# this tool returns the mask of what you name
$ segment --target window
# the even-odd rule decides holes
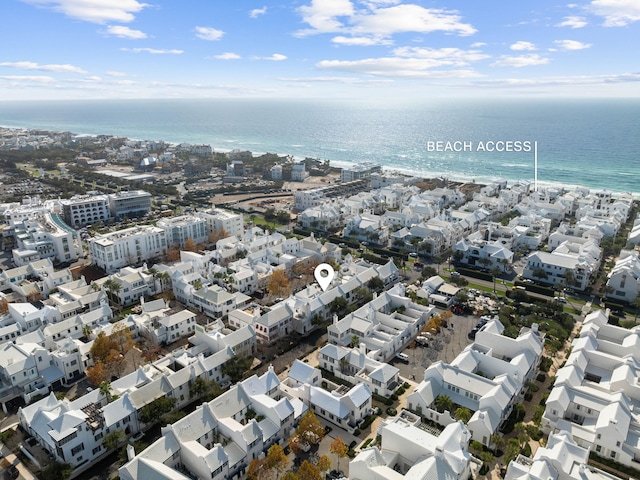
[[[600,453],[602,448],[601,449],[601,445],[596,445],[596,452]]]
[[[76,455],[79,452],[83,450],[84,450],[84,445],[82,442],[81,444],[73,448],[72,447],[71,453],[72,455]]]
[[[613,451],[610,453],[610,457],[613,459],[617,458],[616,457],[616,453],[617,452]]]
[[[616,444],[617,447],[620,447],[621,446],[621,442],[619,441],[617,441]]]

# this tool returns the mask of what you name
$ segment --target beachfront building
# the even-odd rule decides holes
[[[332,199],[347,197],[363,191],[369,191],[369,182],[363,179],[351,181],[344,183],[340,183],[312,189],[304,190],[299,190],[294,193],[294,206],[295,210],[302,211],[309,208],[318,206]]]
[[[299,225],[307,229],[311,229],[315,231],[326,231],[332,229],[340,228],[344,226],[344,216],[338,206],[328,202],[320,206],[308,208],[299,214],[297,220]]]
[[[607,298],[630,303],[640,295],[640,251],[636,250],[622,250],[620,256],[612,270],[608,275],[607,286]]]
[[[548,480],[552,478],[559,480],[621,480],[619,477],[589,465],[589,449],[578,445],[568,432],[558,432],[549,436],[546,446],[538,448],[532,458],[520,455],[509,463],[504,480]]]
[[[157,259],[165,255],[168,247],[165,231],[160,228],[149,225],[139,225],[133,227],[105,234],[97,235],[89,240],[88,244],[93,264],[103,269],[110,274],[124,267],[142,263],[150,260]]]
[[[156,226],[164,231],[166,239],[167,245],[182,248],[185,246],[185,242],[190,239],[197,245],[203,244],[208,241],[207,221],[197,214],[195,215],[185,215],[161,219],[157,221]]]
[[[332,344],[327,344],[318,351],[319,366],[337,377],[354,385],[360,383],[365,384],[372,393],[387,397],[391,396],[400,385],[399,369],[386,363],[375,360],[367,356],[364,345],[353,348],[348,348]]]
[[[354,312],[339,320],[334,316],[333,324],[328,326],[328,343],[344,347],[351,344],[359,344],[361,349],[368,357],[381,362],[386,362],[403,349],[411,340],[417,336],[428,320],[435,312],[435,306],[426,307],[415,303],[405,296],[404,285],[396,284],[393,288],[381,294]]]
[[[307,409],[299,400],[285,398],[278,387],[280,382],[271,367],[260,377],[255,375],[235,385],[218,397],[200,406],[192,413],[172,424],[162,428],[160,439],[138,454],[129,458],[129,462],[119,469],[119,477],[124,480],[139,480],[143,478],[169,478],[173,480],[186,480],[192,478],[220,480],[224,479],[233,480],[243,478],[251,461],[262,455],[274,444],[284,444],[291,435],[296,424]]]
[[[382,174],[382,165],[372,162],[365,161],[348,167],[344,167],[341,172],[341,182],[350,182],[356,180],[369,179],[372,173]]]
[[[78,228],[100,222],[103,223],[109,220],[111,216],[110,212],[109,197],[105,194],[99,194],[96,192],[91,192],[86,195],[76,195],[68,199],[62,199],[60,201],[65,222],[73,228]]]
[[[309,172],[306,170],[306,166],[304,162],[298,164],[294,164],[291,169],[291,181],[303,182],[309,176]]]
[[[420,428],[420,418],[404,410],[400,415],[384,421],[379,428],[380,446],[364,448],[349,464],[349,478],[353,480],[386,479],[400,480],[405,479],[425,480],[432,479],[466,480],[471,477],[471,456],[467,448],[470,437],[469,431],[462,422],[456,422],[449,425],[438,435],[431,429]]]
[[[469,409],[473,414],[467,424],[471,437],[486,446],[491,446],[491,437],[509,416],[514,405],[522,400],[527,383],[535,379],[542,353],[544,341],[535,324],[529,329],[523,329],[518,337],[514,339],[503,335],[504,328],[498,319],[494,318],[477,331],[474,343],[465,348],[450,364],[440,361],[433,363],[425,371],[423,380],[407,398],[408,409],[437,424],[445,426],[455,422],[453,412],[439,408],[439,397],[447,397],[453,402],[454,410],[457,406]]]
[[[133,191],[122,191],[108,195],[109,199],[109,206],[112,217],[118,220],[126,217],[131,218],[143,216],[151,210],[151,194],[142,190],[135,190]]]
[[[638,414],[640,407],[640,391],[637,380],[640,370],[640,330],[637,326],[630,330],[609,323],[609,311],[597,310],[585,316],[579,336],[572,342],[571,353],[562,368],[558,370],[554,386],[547,400],[541,426],[545,433],[567,432],[579,446],[589,449],[597,455],[614,460],[619,463],[636,468],[640,465],[640,421]]]

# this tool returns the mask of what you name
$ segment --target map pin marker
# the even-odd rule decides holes
[[[334,277],[335,273],[333,267],[327,263],[323,263],[318,265],[315,269],[314,274],[316,280],[322,289],[324,292],[332,281]]]

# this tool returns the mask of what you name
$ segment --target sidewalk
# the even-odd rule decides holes
[[[32,474],[14,453],[5,445],[0,442],[0,455],[11,465],[15,466],[18,470],[20,474],[18,478],[20,480],[38,480],[36,476]]]

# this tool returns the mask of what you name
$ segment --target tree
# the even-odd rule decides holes
[[[375,276],[368,281],[368,288],[374,291],[381,292],[384,288],[384,281],[380,278],[381,277]]]
[[[343,458],[347,455],[348,449],[347,445],[346,445],[339,435],[331,442],[329,451],[337,456],[338,462],[337,460],[337,465],[338,471],[340,470],[339,463],[341,458]]]
[[[266,456],[266,461],[269,469],[276,471],[276,480],[278,479],[280,473],[284,471],[288,467],[289,460],[281,446],[278,444],[273,444],[269,449]]]
[[[453,407],[453,401],[449,396],[445,395],[439,395],[434,401],[436,408],[439,413],[443,413],[445,410],[450,412]]]
[[[495,294],[496,292],[496,277],[500,275],[501,271],[499,267],[496,266],[491,269],[492,280],[493,282],[493,290]]]
[[[65,480],[69,479],[74,469],[70,464],[54,461],[46,466],[39,477],[45,480]]]
[[[0,301],[0,314],[4,315],[9,313],[8,305],[8,301],[4,298],[1,298]]]
[[[631,300],[630,304],[635,308],[634,323],[637,323],[637,319],[640,312],[640,295],[636,295],[633,300]]]
[[[267,291],[271,294],[280,297],[285,297],[289,295],[291,291],[289,281],[284,270],[279,269],[274,271],[269,278],[267,285]]]
[[[26,298],[27,302],[36,302],[41,300],[42,298],[40,291],[36,290],[32,290],[31,292],[27,294]]]
[[[161,397],[144,406],[140,409],[139,420],[146,424],[154,424],[160,421],[161,416],[171,411],[175,403],[175,399],[168,397]]]
[[[110,376],[105,366],[104,362],[99,360],[94,363],[94,366],[87,368],[86,372],[90,383],[95,387],[108,380]]]
[[[535,277],[543,280],[548,278],[548,274],[547,273],[544,269],[540,268],[537,268],[533,270],[532,275]]]
[[[186,251],[193,252],[197,251],[196,250],[196,246],[195,241],[191,238],[187,238],[185,241],[183,249]]]
[[[296,434],[299,439],[310,444],[319,444],[325,434],[324,428],[312,410],[308,410],[300,421],[298,426],[296,429]]]
[[[235,383],[242,379],[246,371],[250,368],[253,360],[249,357],[238,355],[236,355],[223,364],[222,369],[222,373],[231,377],[232,383]]]
[[[298,480],[298,478],[297,474],[291,471],[287,471],[282,477],[281,480]]]
[[[111,450],[117,448],[120,443],[124,440],[124,433],[120,430],[114,430],[107,434],[103,438],[103,444],[106,449]]]
[[[254,458],[249,465],[247,472],[247,480],[266,480],[270,477],[270,473],[268,465],[266,459]]]
[[[103,286],[107,292],[107,296],[108,296],[111,303],[115,305],[120,303],[115,300],[118,294],[122,287],[122,285],[120,281],[116,279],[112,279],[110,278],[103,283]]]
[[[354,334],[351,338],[350,342],[350,346],[353,348],[358,346],[360,342],[360,338],[358,337],[359,336]]]
[[[503,461],[507,465],[519,455],[521,451],[520,443],[517,438],[510,438],[507,443],[506,447]]]
[[[462,407],[460,407],[455,410],[454,417],[456,420],[461,421],[466,424],[470,419],[472,415],[472,413],[468,408]]]
[[[179,260],[180,256],[180,252],[179,249],[174,246],[172,246],[167,249],[166,255],[167,261],[173,262]]]
[[[331,462],[330,458],[326,455],[322,455],[318,460],[317,465],[318,469],[322,472],[324,472],[328,471],[331,467]]]
[[[99,392],[101,396],[104,396],[107,400],[108,404],[111,400],[111,396],[112,388],[110,382],[106,381],[102,381],[99,385]]]
[[[82,333],[86,340],[87,339],[88,340],[93,331],[90,325],[88,324],[87,324],[83,326]]]
[[[483,467],[482,467],[485,471],[488,470],[490,465],[493,461],[495,457],[494,456],[490,451],[482,451],[479,455],[480,460],[483,462]]]
[[[208,235],[208,239],[211,244],[215,244],[220,240],[229,237],[230,235],[223,227],[222,229],[212,232]]]
[[[503,449],[506,443],[506,442],[505,438],[501,435],[497,433],[495,433],[491,435],[490,440],[493,445],[494,445],[496,452],[496,454]]]
[[[297,475],[299,480],[322,480],[322,477],[320,471],[317,466],[313,465],[312,463],[305,459],[298,470]]]
[[[346,298],[339,296],[330,302],[330,309],[331,313],[336,313],[343,312],[346,308],[348,306],[348,302]]]

